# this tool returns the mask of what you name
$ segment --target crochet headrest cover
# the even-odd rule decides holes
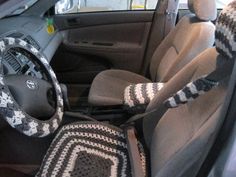
[[[223,9],[220,15],[217,20],[216,25],[215,39],[216,47],[217,51],[226,58],[229,59],[234,59],[232,58],[236,57],[236,0],[235,0],[232,2]]]

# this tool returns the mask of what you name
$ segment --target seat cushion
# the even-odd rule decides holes
[[[101,106],[124,105],[123,104],[124,100],[124,91],[126,87],[132,84],[142,83],[146,83],[151,82],[150,80],[140,75],[130,72],[122,70],[108,70],[102,72],[96,76],[92,84],[89,95],[89,101],[92,105]]]
[[[131,169],[129,160],[126,140],[124,132],[120,129],[112,126],[100,123],[92,122],[84,122],[82,123],[74,123],[70,125],[64,126],[60,131],[52,143],[43,161],[41,168],[36,176],[49,177],[53,176],[64,177],[97,177],[124,176],[131,177]],[[140,156],[142,160],[143,167],[144,173],[146,170],[146,160],[143,148],[140,142],[139,144]]]

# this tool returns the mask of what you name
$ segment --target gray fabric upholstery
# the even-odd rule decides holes
[[[139,75],[131,72],[120,70],[108,70],[99,74],[95,79],[92,84],[90,92],[89,101],[91,103],[94,105],[104,106],[107,105],[123,105],[124,98],[124,91],[127,86],[133,83],[146,83],[151,82],[150,80]]]
[[[188,4],[189,8],[192,13],[196,14],[196,15],[200,20],[209,21],[214,21],[216,18],[217,17],[216,2],[215,0],[188,0]]]
[[[207,48],[212,47],[214,43],[214,38],[215,26],[210,22],[204,22],[201,20],[199,20],[195,15],[191,14],[182,18],[177,25],[167,36],[155,51],[151,60],[150,66],[150,70],[151,80],[154,82],[162,82],[164,83],[168,81],[179,71],[195,57]],[[127,81],[122,76],[116,79],[113,74],[112,79],[109,75],[113,72],[117,75],[121,75],[113,70],[107,72],[107,71],[99,73],[93,82],[89,96],[89,101],[91,104],[101,106],[115,104],[122,104],[123,100],[123,94],[120,93],[122,88],[124,93],[125,86],[123,87]],[[147,80],[142,77],[135,74],[134,78],[130,77],[129,83],[132,84],[141,83]],[[207,4],[211,4],[212,0],[207,0]],[[205,8],[202,4],[201,6],[195,5],[199,8]],[[128,75],[131,76],[130,72]],[[138,81],[138,77],[140,80]]]
[[[196,56],[207,48],[212,47],[214,43],[214,35],[215,29],[214,25],[210,22],[200,22],[194,15],[190,15],[182,18],[176,26],[174,30],[172,30],[155,51],[151,61],[150,68],[150,72],[152,80],[162,82],[167,82],[171,78]]]
[[[169,109],[161,118],[157,115],[153,115],[144,119],[144,125],[143,125],[145,138],[150,146],[151,156],[152,157],[151,162],[152,176],[158,177],[175,176],[195,176],[211,146],[218,129],[222,122],[222,117],[219,116],[222,105],[226,94],[227,86],[227,80],[209,92],[201,96],[194,101],[173,109]],[[220,57],[215,48],[212,48],[207,50],[197,57],[167,83],[165,85],[158,93],[148,108],[149,110],[159,105],[172,94],[179,90],[190,81],[198,78],[201,76],[211,73],[221,62]],[[153,123],[155,119],[161,119],[157,125]]]

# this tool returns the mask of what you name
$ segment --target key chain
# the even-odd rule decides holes
[[[46,19],[47,25],[47,30],[48,34],[52,34],[56,31],[55,30],[53,23],[53,19],[52,18],[48,18]]]

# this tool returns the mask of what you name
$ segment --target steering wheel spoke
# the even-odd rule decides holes
[[[5,76],[5,82],[9,89],[12,95],[16,101],[22,108],[25,112],[32,116],[40,119],[44,119],[50,117],[54,114],[55,110],[55,108],[50,105],[48,99],[48,94],[49,90],[53,88],[52,84],[44,80],[36,78],[31,76],[25,75],[7,75],[9,76]]]

